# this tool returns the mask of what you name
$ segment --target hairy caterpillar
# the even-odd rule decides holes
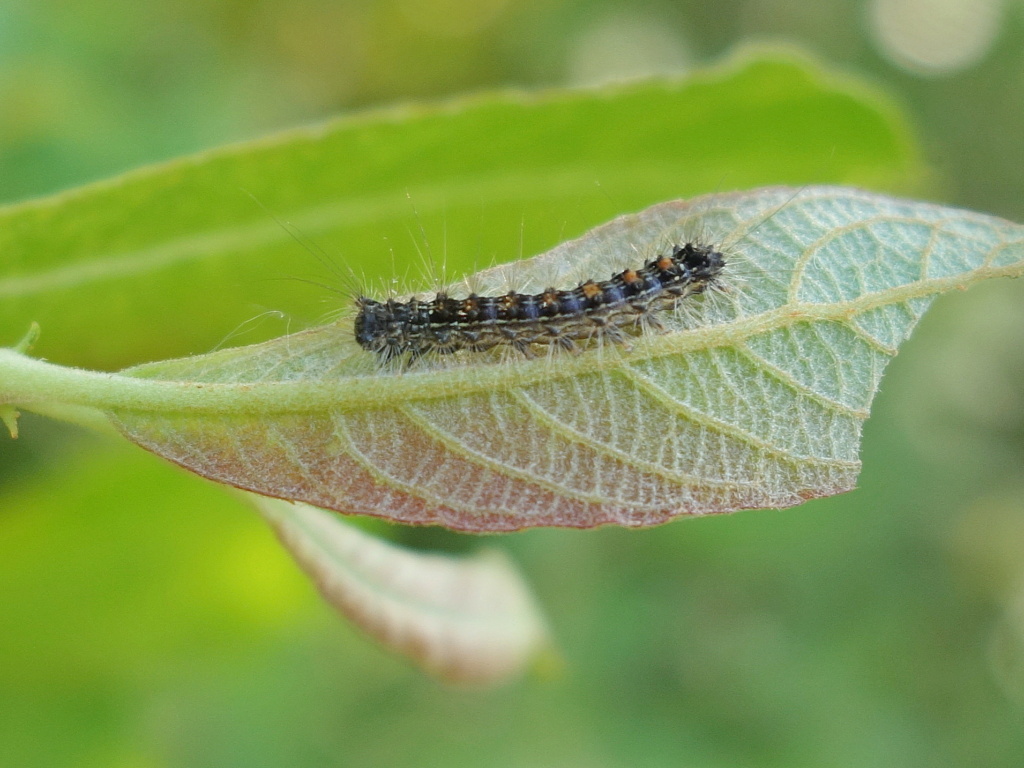
[[[663,328],[657,312],[672,309],[687,297],[701,293],[715,284],[725,266],[725,255],[711,246],[695,243],[671,246],[671,253],[647,261],[640,269],[626,269],[603,281],[588,280],[569,290],[548,289],[536,294],[511,292],[498,296],[471,295],[456,299],[439,292],[433,300],[377,301],[364,296],[357,297],[354,330],[357,343],[386,362],[403,356],[410,362],[426,354],[450,354],[464,350],[478,352],[506,345],[529,358],[535,346],[575,351],[579,344],[602,338],[619,343],[647,328]]]

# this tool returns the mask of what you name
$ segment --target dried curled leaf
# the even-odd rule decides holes
[[[993,217],[847,189],[822,187],[799,190],[775,188],[666,203],[611,222],[542,256],[489,270],[472,283],[530,291],[573,284],[584,276],[603,278],[630,262],[705,232],[724,247],[732,269],[726,292],[693,303],[669,322],[668,332],[649,334],[627,348],[613,347],[532,360],[465,354],[439,364],[401,371],[379,367],[353,343],[348,320],[255,346],[129,369],[129,376],[180,382],[189,388],[161,409],[113,408],[114,420],[131,440],[202,475],[263,494],[302,501],[348,513],[376,515],[407,523],[436,523],[463,530],[496,531],[538,526],[653,525],[677,516],[788,506],[855,487],[861,429],[886,364],[936,295],[989,277],[1019,276],[1024,268],[1024,228]]]
[[[546,629],[530,594],[514,567],[502,553],[494,550],[463,558],[413,552],[386,543],[359,530],[335,515],[301,503],[291,504],[272,498],[250,496],[254,503],[330,604],[387,647],[404,654],[427,671],[449,681],[482,684],[497,683],[522,671],[546,640]]]

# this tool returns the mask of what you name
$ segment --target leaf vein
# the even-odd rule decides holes
[[[530,413],[554,432],[561,434],[565,438],[584,446],[594,451],[660,477],[680,486],[688,488],[710,486],[735,487],[735,482],[699,478],[691,473],[672,472],[662,465],[631,455],[620,449],[592,438],[584,433],[557,419],[526,392],[520,388],[511,391],[512,396],[521,402]]]
[[[778,367],[752,349],[745,342],[739,342],[735,348],[738,352],[763,369],[765,373],[776,379],[780,383],[787,386],[823,406],[827,408],[861,420],[867,419],[869,413],[869,409],[857,409],[823,395],[808,385],[798,380],[791,374],[783,369]],[[834,350],[829,348],[830,353],[835,356]]]
[[[798,467],[802,465],[847,466],[859,466],[859,462],[811,456],[796,456],[783,447],[773,444],[737,426],[728,423],[696,409],[678,400],[632,365],[625,365],[621,370],[634,384],[666,409],[707,429],[724,434],[746,444],[759,449],[781,461]]]
[[[615,502],[615,500],[595,494],[587,494],[537,475],[528,470],[501,463],[474,451],[449,431],[441,427],[410,404],[405,404],[397,410],[428,435],[469,462],[502,475],[535,485],[558,495],[591,504],[601,505]],[[648,509],[641,505],[637,508]]]

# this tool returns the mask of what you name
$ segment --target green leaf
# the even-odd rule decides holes
[[[373,283],[405,274],[421,247],[445,255],[452,274],[542,251],[624,211],[717,188],[743,188],[767,183],[829,181],[914,192],[924,174],[904,123],[883,97],[850,80],[824,75],[808,61],[764,52],[678,80],[575,91],[495,94],[446,104],[376,111],[176,160],[62,194],[0,209],[0,338],[12,342],[34,320],[43,326],[39,355],[68,364],[109,370],[144,361],[212,350],[237,329],[249,343],[315,324],[338,303],[329,293],[289,277],[338,284],[272,217],[291,222],[300,234]],[[285,313],[284,322],[263,317],[270,309]]]
[[[521,671],[546,641],[546,629],[533,599],[514,566],[501,551],[491,550],[461,558],[408,551],[376,539],[327,512],[302,504],[290,504],[274,499],[251,496],[253,502],[330,604],[383,644],[407,656],[423,669],[447,681],[480,684],[496,684]]]
[[[350,319],[259,345],[135,368],[118,377],[70,372],[7,353],[0,357],[9,391],[1,400],[25,406],[49,399],[108,409],[129,439],[206,477],[272,496],[295,499],[347,513],[375,515],[406,523],[435,523],[462,530],[495,531],[537,526],[653,525],[675,517],[788,505],[854,488],[861,430],[884,369],[935,295],[991,277],[1024,273],[1024,228],[993,217],[842,188],[814,187],[801,190],[775,188],[661,204],[639,214],[622,217],[540,257],[488,270],[474,282],[500,286],[513,278],[528,291],[557,275],[565,288],[585,276],[606,277],[628,262],[704,231],[719,236],[728,263],[725,291],[686,300],[662,333],[650,333],[626,348],[608,345],[536,360],[470,352],[406,370],[381,367],[352,341]]]

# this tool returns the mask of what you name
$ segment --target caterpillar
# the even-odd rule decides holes
[[[656,256],[638,269],[626,269],[603,281],[587,280],[570,290],[547,289],[534,295],[511,291],[498,297],[472,294],[465,298],[454,298],[441,291],[431,300],[376,300],[363,296],[357,297],[354,330],[356,342],[385,362],[403,357],[409,363],[427,354],[447,355],[462,351],[479,352],[505,346],[531,358],[536,347],[572,351],[600,338],[621,344],[647,327],[659,330],[665,328],[657,313],[674,309],[681,300],[705,291],[717,282],[727,262],[723,253],[712,246],[693,242],[672,246],[669,254]]]

